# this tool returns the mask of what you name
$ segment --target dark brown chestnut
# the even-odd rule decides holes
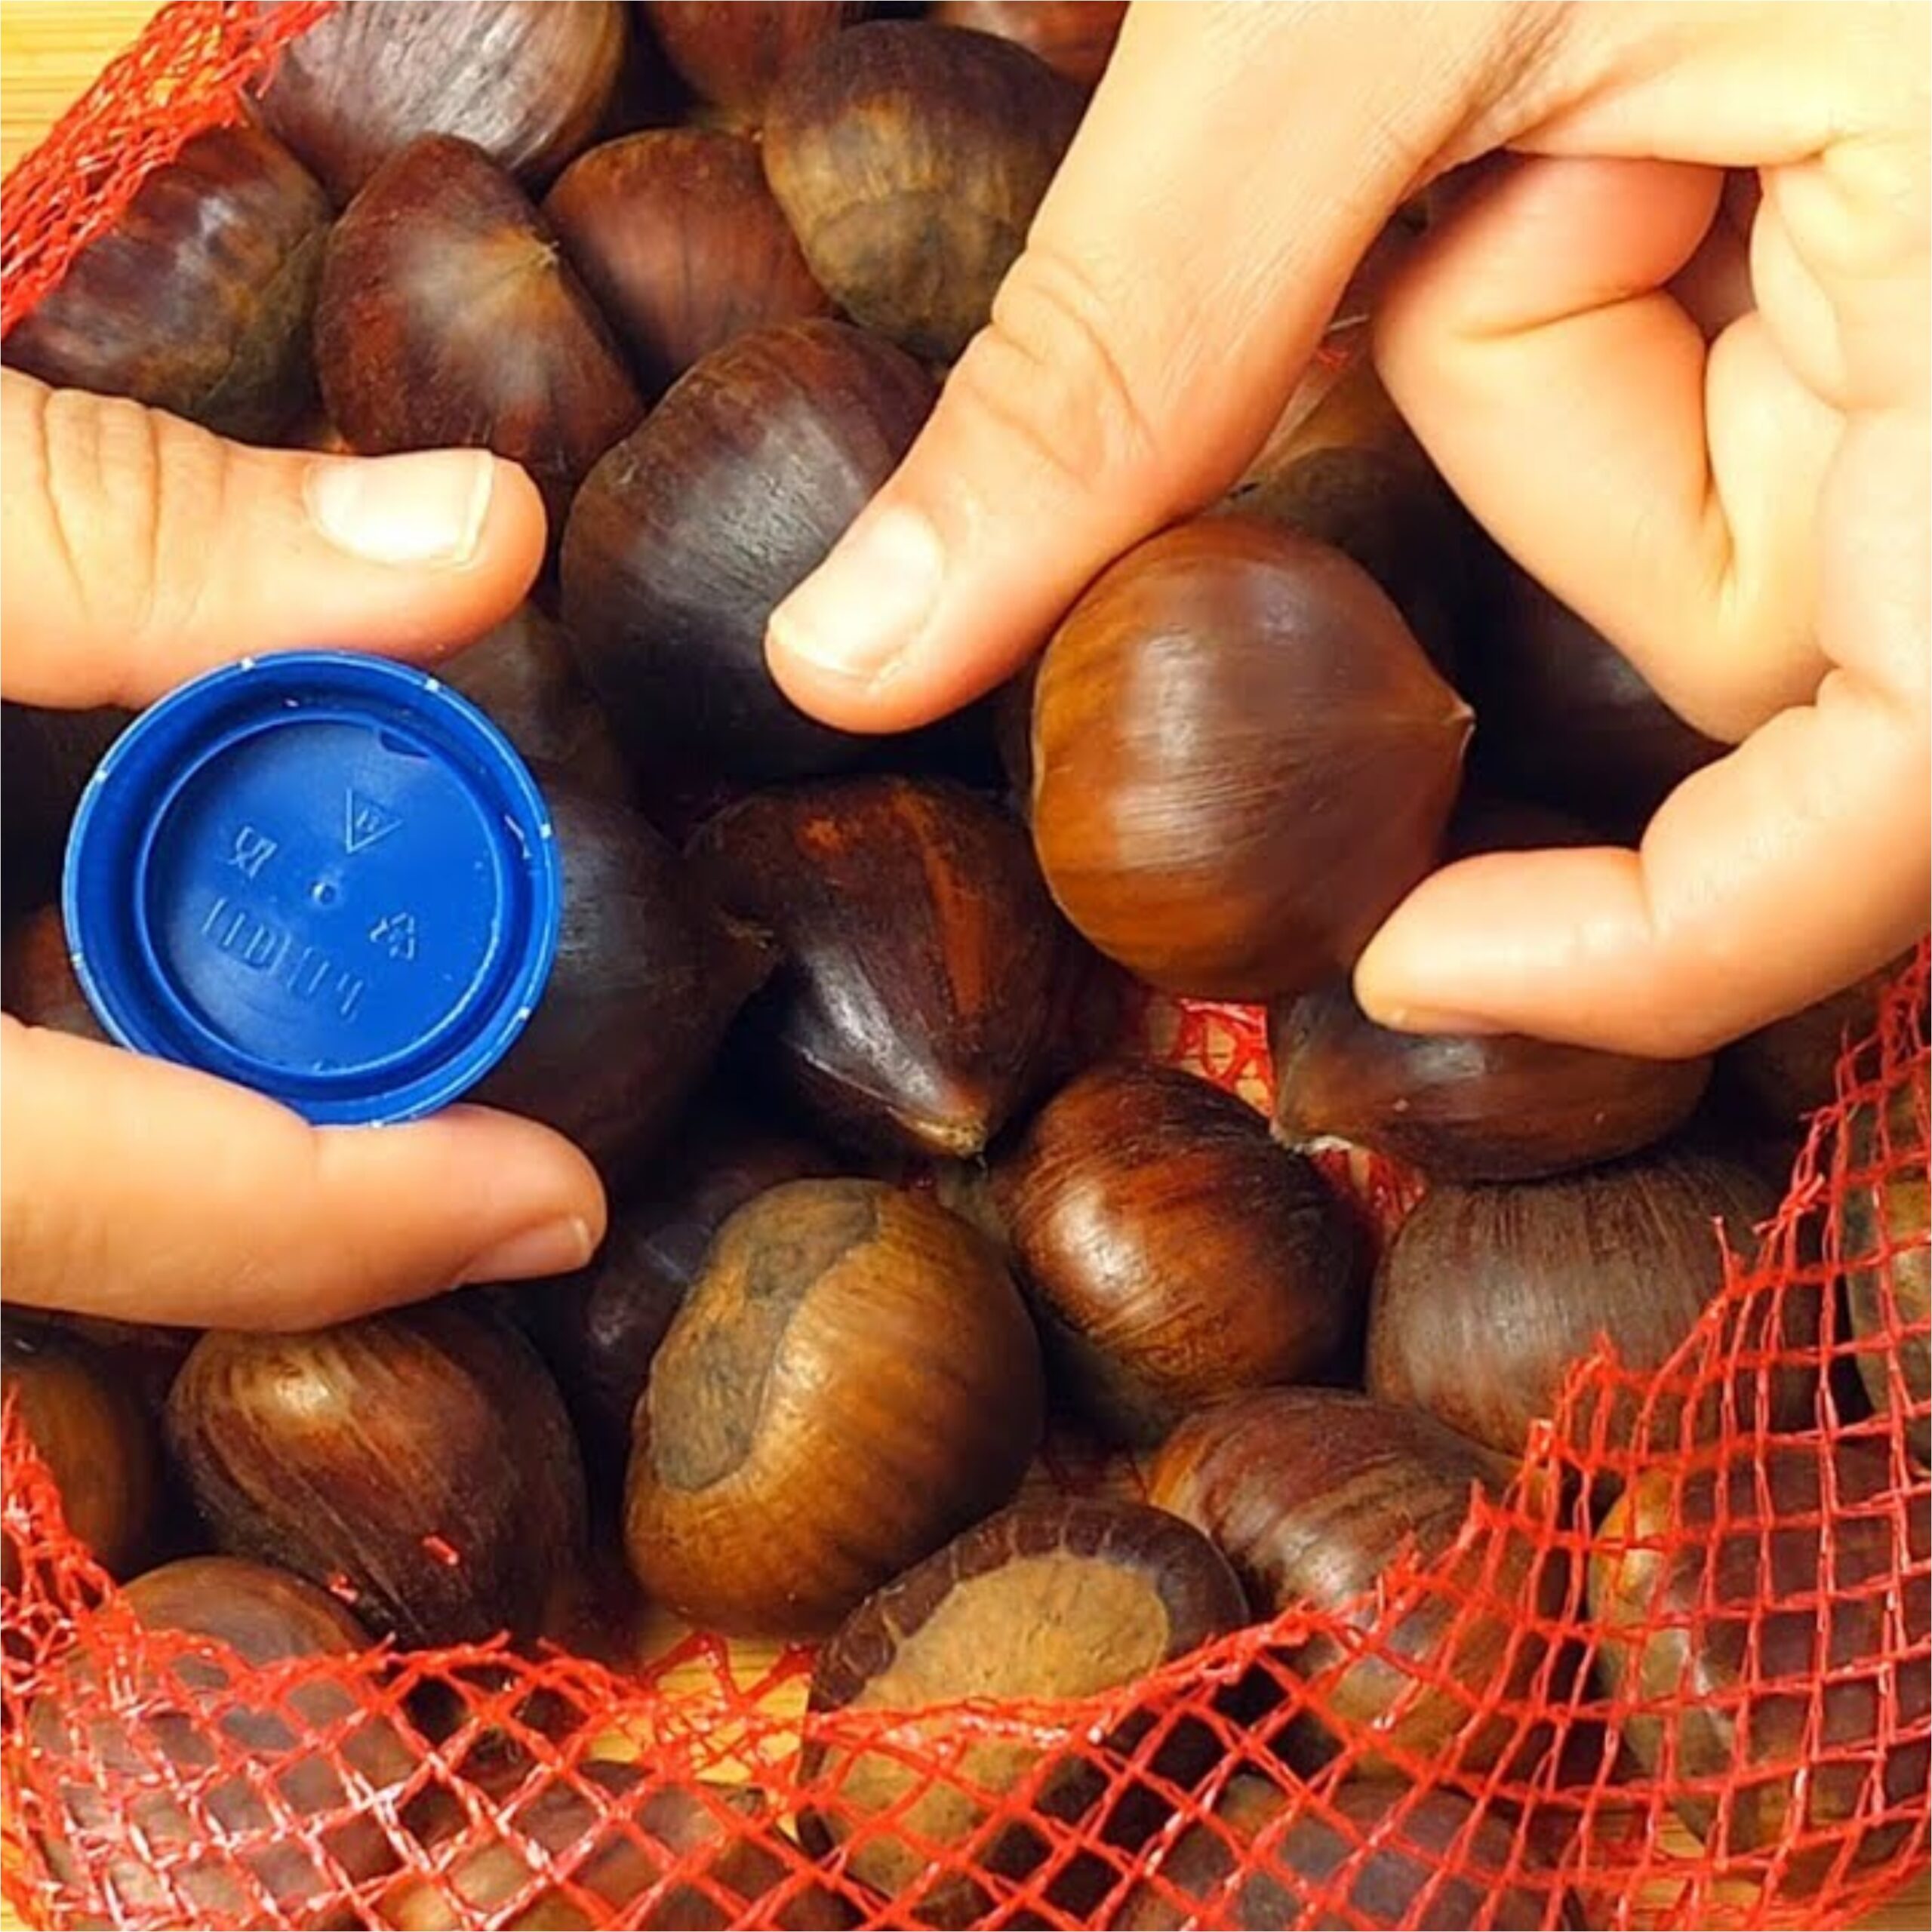
[[[799,775],[854,762],[869,741],[817,724],[786,699],[766,669],[764,637],[772,611],[817,565],[899,463],[931,407],[936,391],[924,370],[884,340],[835,321],[812,320],[753,332],[712,354],[679,381],[648,420],[599,461],[577,495],[561,555],[562,616],[632,756],[637,760],[752,780]]]
[[[638,423],[645,408],[609,328],[563,257],[559,244],[515,181],[472,143],[432,134],[398,151],[373,174],[332,230],[325,256],[315,328],[315,364],[329,417],[355,450],[373,454],[450,445],[482,446],[525,466],[542,492],[555,531],[577,485],[599,457]]]
[[[346,1887],[378,1877],[398,1863],[395,1844],[367,1793],[397,1792],[416,1769],[414,1752],[368,1690],[366,1706],[349,1683],[311,1677],[256,1694],[235,1684],[229,1666],[214,1655],[172,1645],[117,1685],[103,1681],[90,1658],[34,1702],[27,1728],[42,1764],[75,1767],[59,1786],[60,1822],[41,1841],[56,1877],[103,1905],[103,1923],[258,1922],[265,1893],[282,1924],[325,1927],[357,1922]],[[370,1634],[323,1589],[270,1567],[228,1557],[201,1557],[163,1565],[127,1586],[125,1606],[150,1633],[174,1633],[223,1646],[245,1666],[260,1668],[303,1658],[349,1657],[368,1649]],[[198,1808],[229,1837],[219,1844],[156,1770],[194,1792]],[[306,1834],[289,1829],[288,1814],[314,1821]],[[198,1708],[180,1708],[186,1691]]]
[[[1722,1221],[1729,1241],[1745,1249],[1777,1206],[1774,1189],[1753,1168],[1716,1152],[1684,1148],[1659,1151],[1604,1167],[1534,1182],[1434,1187],[1402,1226],[1384,1257],[1371,1300],[1366,1385],[1374,1395],[1420,1409],[1505,1455],[1520,1455],[1532,1422],[1553,1414],[1567,1370],[1607,1336],[1626,1371],[1657,1370],[1685,1341],[1723,1283],[1723,1254],[1713,1223]],[[1769,1382],[1772,1420],[1788,1426],[1809,1416],[1815,1372],[1806,1367],[1773,1374]],[[1783,1314],[1789,1344],[1816,1337],[1817,1303],[1790,1296]],[[1682,1404],[1660,1399],[1652,1412],[1647,1439],[1661,1445],[1679,1441]],[[1703,1390],[1693,1426],[1708,1435],[1721,1423],[1721,1390]],[[1609,1428],[1618,1437],[1637,1422],[1635,1392],[1619,1390]],[[1740,1401],[1753,1399],[1748,1375],[1738,1384]],[[1797,1334],[1808,1309],[1810,1338]]]
[[[1867,1101],[1854,1111],[1847,1125],[1851,1181],[1841,1200],[1838,1237],[1854,1332],[1861,1343],[1856,1364],[1875,1410],[1887,1414],[1903,1398],[1906,1440],[1920,1463],[1932,1465],[1932,1334],[1925,1325],[1932,1317],[1932,1177],[1928,1177],[1926,1152],[1925,1085],[1903,1080],[1884,1104]]]
[[[1333,1138],[1391,1155],[1438,1180],[1501,1181],[1540,1177],[1635,1152],[1672,1133],[1691,1116],[1709,1082],[1710,1057],[1663,1062],[1509,1035],[1419,1035],[1383,1029],[1366,1017],[1344,980],[1269,1007],[1269,1037],[1275,1083],[1275,1132],[1287,1146],[1304,1148]]]
[[[783,1932],[832,1932],[854,1922],[850,1908],[773,1847],[780,1835],[774,1806],[755,1788],[708,1783],[651,1785],[633,1764],[593,1759],[542,1783],[509,1811],[503,1833],[454,1820],[425,1847],[435,1857],[459,1835],[465,1845],[440,1876],[401,1881],[380,1901],[378,1922],[398,1932],[432,1932],[482,1917],[513,1932],[595,1932],[615,1923],[646,1932],[721,1932],[755,1906],[759,1922]]]
[[[688,854],[728,911],[774,934],[786,961],[758,1005],[768,1030],[761,1056],[827,1130],[843,1138],[918,1154],[971,1157],[979,1154],[1036,1088],[1047,1050],[1054,990],[1069,938],[1043,887],[1023,829],[980,796],[942,781],[864,776],[757,795],[728,807],[700,829]]]
[[[1124,0],[941,0],[926,16],[940,24],[976,30],[1015,42],[1082,88],[1097,86],[1109,62],[1128,9]]]
[[[63,855],[72,819],[87,782],[100,760],[134,715],[114,707],[69,711],[0,703],[0,891],[8,926],[54,901],[59,896]]]
[[[1032,717],[1032,831],[1049,888],[1074,925],[1101,951],[1158,986],[1187,995],[1251,999],[1304,990],[1351,964],[1381,921],[1432,866],[1457,789],[1472,715],[1432,669],[1392,602],[1349,557],[1291,530],[1250,518],[1217,515],[1181,525],[1143,543],[1109,568],[1075,605],[1050,642],[1038,677]]]
[[[1037,1343],[1017,1291],[989,1242],[931,1201],[872,1182],[805,1180],[770,1190],[728,1220],[655,1358],[638,1411],[626,1498],[626,1543],[632,1571],[648,1592],[691,1621],[734,1634],[822,1635],[867,1593],[1011,1497],[1041,1437],[1044,1401]]]
[[[1127,1502],[1053,1499],[1020,1503],[986,1520],[866,1600],[818,1655],[808,1712],[870,1711],[912,1719],[924,1752],[935,1754],[958,1721],[940,1712],[977,1699],[1046,1702],[1080,1698],[1133,1684],[1244,1620],[1242,1589],[1221,1555],[1197,1531],[1165,1512]],[[854,1839],[847,1869],[926,1925],[957,1927],[979,1922],[991,1902],[976,1873],[1022,1878],[1044,1860],[1050,1845],[1023,1822],[986,1832],[991,1802],[1027,1780],[1030,1813],[1067,1822],[1084,1821],[1099,1806],[1108,1777],[1093,1758],[1074,1749],[1041,1774],[1044,1747],[1029,1725],[986,1726],[937,1775],[897,1749],[866,1749],[808,1718],[803,1775],[834,1795],[801,1820],[805,1843],[829,1851]],[[1186,1783],[1206,1769],[1214,1748],[1204,1732],[1188,1742],[1194,1763],[1162,1764],[1163,1775]],[[1140,1716],[1100,1741],[1103,1751],[1128,1752],[1151,1721]],[[971,1847],[954,1867],[935,1851]]]
[[[1178,1932],[1184,1925],[1211,1924],[1235,1932],[1266,1932],[1306,1921],[1386,1925],[1420,1924],[1446,1932],[1481,1927],[1494,1932],[1534,1932],[1550,1922],[1549,1892],[1527,1878],[1513,1827],[1453,1792],[1349,1779],[1324,1797],[1289,1794],[1269,1779],[1245,1773],[1231,1780],[1212,1808],[1217,1826],[1190,1825],[1161,1856],[1157,1870],[1138,1882],[1109,1924],[1119,1932]]]
[[[488,712],[528,762],[567,772],[574,791],[624,804],[631,801],[632,783],[607,716],[577,668],[574,650],[560,626],[528,602],[438,669],[444,681]]]
[[[663,838],[638,812],[580,791],[568,778],[546,768],[538,773],[551,811],[565,879],[563,928],[555,964],[537,1014],[504,1061],[476,1090],[476,1100],[544,1121],[578,1143],[611,1180],[622,1180],[659,1144],[706,1075],[737,1009],[771,971],[777,955],[760,935],[722,916]]]
[[[78,1342],[98,1365],[105,1379],[129,1397],[158,1425],[173,1380],[202,1331],[198,1329],[51,1309],[20,1308],[10,1315],[10,1331],[31,1337],[44,1331]]]
[[[1872,1032],[1882,992],[1906,965],[1908,955],[1902,955],[1849,986],[1733,1042],[1721,1051],[1718,1062],[1721,1086],[1742,1103],[1757,1125],[1775,1134],[1796,1136],[1809,1114],[1830,1103],[1835,1097],[1838,1066],[1846,1049]]]
[[[584,1480],[577,1444],[556,1387],[532,1347],[506,1324],[446,1303],[365,1318],[303,1334],[211,1331],[197,1344],[177,1380],[168,1403],[169,1443],[219,1547],[280,1565],[344,1594],[371,1627],[414,1645],[535,1634],[550,1592],[580,1567],[585,1538]]]
[[[139,1564],[154,1541],[161,1496],[160,1444],[152,1423],[135,1396],[113,1378],[109,1362],[77,1337],[26,1327],[12,1317],[0,1352],[0,1391],[19,1405],[20,1419],[59,1491],[66,1527],[111,1576],[124,1576]],[[11,1537],[0,1538],[6,1589],[19,1587],[19,1554]]]
[[[879,21],[857,26],[822,44],[790,66],[768,102],[763,149],[766,175],[818,281],[851,317],[931,360],[950,361],[989,318],[995,292],[1021,249],[1035,211],[1078,124],[1085,97],[1079,88],[1014,42],[931,23]]]
[[[1508,1463],[1425,1415],[1348,1391],[1278,1388],[1244,1396],[1183,1420],[1164,1446],[1149,1479],[1149,1500],[1197,1525],[1226,1554],[1260,1616],[1306,1606],[1374,1629],[1383,1612],[1357,1604],[1406,1549],[1427,1564],[1443,1558],[1465,1522],[1475,1489],[1501,1491]],[[1513,1542],[1487,1570],[1483,1552],[1471,1552],[1455,1594],[1422,1594],[1385,1629],[1376,1647],[1354,1651],[1321,1636],[1283,1652],[1283,1661],[1312,1684],[1314,1702],[1355,1734],[1374,1725],[1398,1774],[1414,1758],[1486,1769],[1527,1741],[1546,1645],[1534,1623],[1562,1602],[1565,1581],[1559,1559]],[[1291,1719],[1281,1740],[1291,1763],[1308,1770],[1331,1755],[1334,1740],[1311,1711]],[[1380,1752],[1367,1752],[1357,1767],[1381,1770]]]
[[[332,209],[318,183],[276,140],[256,128],[216,128],[190,140],[175,159],[149,174],[114,226],[82,248],[59,284],[6,337],[7,363],[52,385],[127,397],[250,442],[270,440],[304,408],[314,393],[309,336]]]
[[[546,200],[543,211],[586,284],[626,338],[648,392],[659,393],[706,355],[755,329],[829,313],[833,305],[813,277],[789,226],[767,186],[757,145],[745,135],[681,128],[647,131],[595,147],[572,163]]]
[[[1599,1529],[1588,1569],[1589,1604],[1598,1633],[1597,1666],[1618,1706],[1621,1738],[1690,1828],[1735,1860],[1778,1847],[1781,1886],[1795,1894],[1894,1857],[1910,1838],[1932,1767],[1926,1731],[1932,1684],[1922,1660],[1932,1633],[1932,1583],[1925,1509],[1899,1498],[1891,1458],[1876,1445],[1810,1439],[1755,1444],[1723,1469],[1658,1466],[1635,1478]]]
[[[844,0],[641,0],[643,11],[666,60],[695,94],[740,122],[757,122],[774,85],[797,61],[864,14],[865,6]]]
[[[1364,1298],[1358,1242],[1343,1207],[1309,1161],[1273,1144],[1262,1118],[1243,1102],[1189,1072],[1124,1061],[1088,1069],[1054,1097],[994,1171],[994,1194],[1018,1272],[1038,1317],[1050,1368],[1078,1409],[1111,1441],[1156,1444],[1183,1416],[1226,1395],[1348,1370],[1347,1348],[1358,1337]]]
[[[255,104],[263,121],[313,168],[340,205],[347,203],[383,162],[416,138],[436,133],[473,141],[500,165],[526,182],[541,184],[583,146],[597,125],[617,81],[626,47],[624,10],[618,0],[472,0],[454,8],[442,0],[347,0],[288,45]]]
[[[19,923],[7,937],[0,955],[0,991],[7,1011],[28,1025],[100,1042],[107,1039],[73,969],[60,908],[49,904]]]
[[[1504,571],[1491,622],[1484,628],[1480,649],[1472,650],[1465,677],[1481,721],[1477,766],[1503,789],[1555,805],[1617,838],[1636,838],[1657,806],[1683,780],[1723,754],[1725,746],[1700,734],[1672,712],[1623,654],[1523,572]]]

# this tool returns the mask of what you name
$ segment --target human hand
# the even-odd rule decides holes
[[[1932,443],[1928,443],[1928,14],[1914,5],[1243,5],[1132,7],[1113,60],[1018,261],[906,463],[823,567],[774,617],[773,671],[796,702],[849,728],[900,729],[964,703],[1018,666],[1097,571],[1139,538],[1225,490],[1278,416],[1348,277],[1392,212],[1421,184],[1491,155],[1380,305],[1376,353],[1384,381],[1447,479],[1507,550],[1625,651],[1674,709],[1737,748],[1666,801],[1635,852],[1598,849],[1483,857],[1437,872],[1395,910],[1356,966],[1357,995],[1377,1019],[1417,1031],[1510,1030],[1663,1055],[1698,1051],[1804,1004],[1878,965],[1925,928],[1928,890]],[[1706,288],[1725,283],[1716,214],[1727,169],[1756,170],[1762,193],[1739,251],[1755,304],[1709,340],[1668,285],[1694,257]]]
[[[598,1177],[581,1153],[545,1128],[480,1109],[458,1107],[408,1126],[315,1129],[273,1101],[195,1072],[5,1019],[0,1020],[0,1235],[11,1300],[125,1318],[233,1327],[308,1327],[417,1298],[459,1283],[536,1276],[580,1266],[602,1236],[605,1211]],[[368,648],[420,660],[476,636],[515,605],[541,561],[544,516],[534,487],[518,469],[472,451],[363,460],[241,448],[137,405],[52,390],[11,370],[0,372],[0,577],[5,695],[32,706],[141,706],[202,670],[248,653],[322,644]]]

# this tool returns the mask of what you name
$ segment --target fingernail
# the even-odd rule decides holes
[[[587,1263],[595,1247],[589,1225],[580,1217],[563,1217],[526,1230],[488,1249],[461,1272],[460,1284],[472,1284],[534,1279],[573,1271]]]
[[[304,487],[307,507],[315,528],[333,546],[363,561],[390,566],[454,566],[467,562],[476,550],[494,487],[495,460],[484,451],[440,451],[374,458],[330,458],[312,465]]]
[[[826,672],[857,681],[873,681],[884,675],[922,631],[938,599],[945,562],[938,534],[927,518],[909,509],[894,507],[861,519],[838,544],[820,568],[775,611],[769,623],[771,641],[778,651]]]

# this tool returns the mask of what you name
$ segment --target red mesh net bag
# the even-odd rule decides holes
[[[45,1926],[1844,1926],[1924,1867],[1932,1767],[1932,1561],[1927,1537],[1927,957],[1922,948],[1840,1066],[1837,1101],[1814,1121],[1781,1210],[1686,1343],[1660,1371],[1635,1374],[1602,1352],[1577,1365],[1506,1488],[1472,1491],[1460,1531],[1395,1562],[1358,1598],[1241,1630],[1115,1690],[1069,1703],[803,1710],[812,1657],[670,1631],[645,1662],[491,1644],[414,1654],[331,1644],[280,1661],[144,1626],[74,1536],[17,1412],[5,1417],[7,1583],[0,1672],[5,1892],[23,1918]],[[187,138],[238,116],[242,90],[322,10],[171,6],[5,184],[4,321],[11,326]],[[1141,1047],[1265,1104],[1269,1069],[1258,1017],[1240,1009],[1154,1001],[1136,1020]],[[1386,1235],[1417,1192],[1397,1172],[1353,1156],[1329,1164]],[[1035,1480],[1060,1490],[1132,1485],[1137,1472],[1069,1453],[1049,1457]]]

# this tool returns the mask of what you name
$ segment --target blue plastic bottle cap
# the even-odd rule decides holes
[[[457,1097],[498,1063],[528,1020],[548,978],[559,937],[562,878],[549,812],[533,778],[499,729],[432,675],[378,658],[318,651],[245,660],[186,685],[142,714],[111,748],[86,787],[66,849],[63,906],[75,973],[103,1026],[124,1046],[215,1073],[273,1096],[318,1124],[389,1122],[421,1115]]]

